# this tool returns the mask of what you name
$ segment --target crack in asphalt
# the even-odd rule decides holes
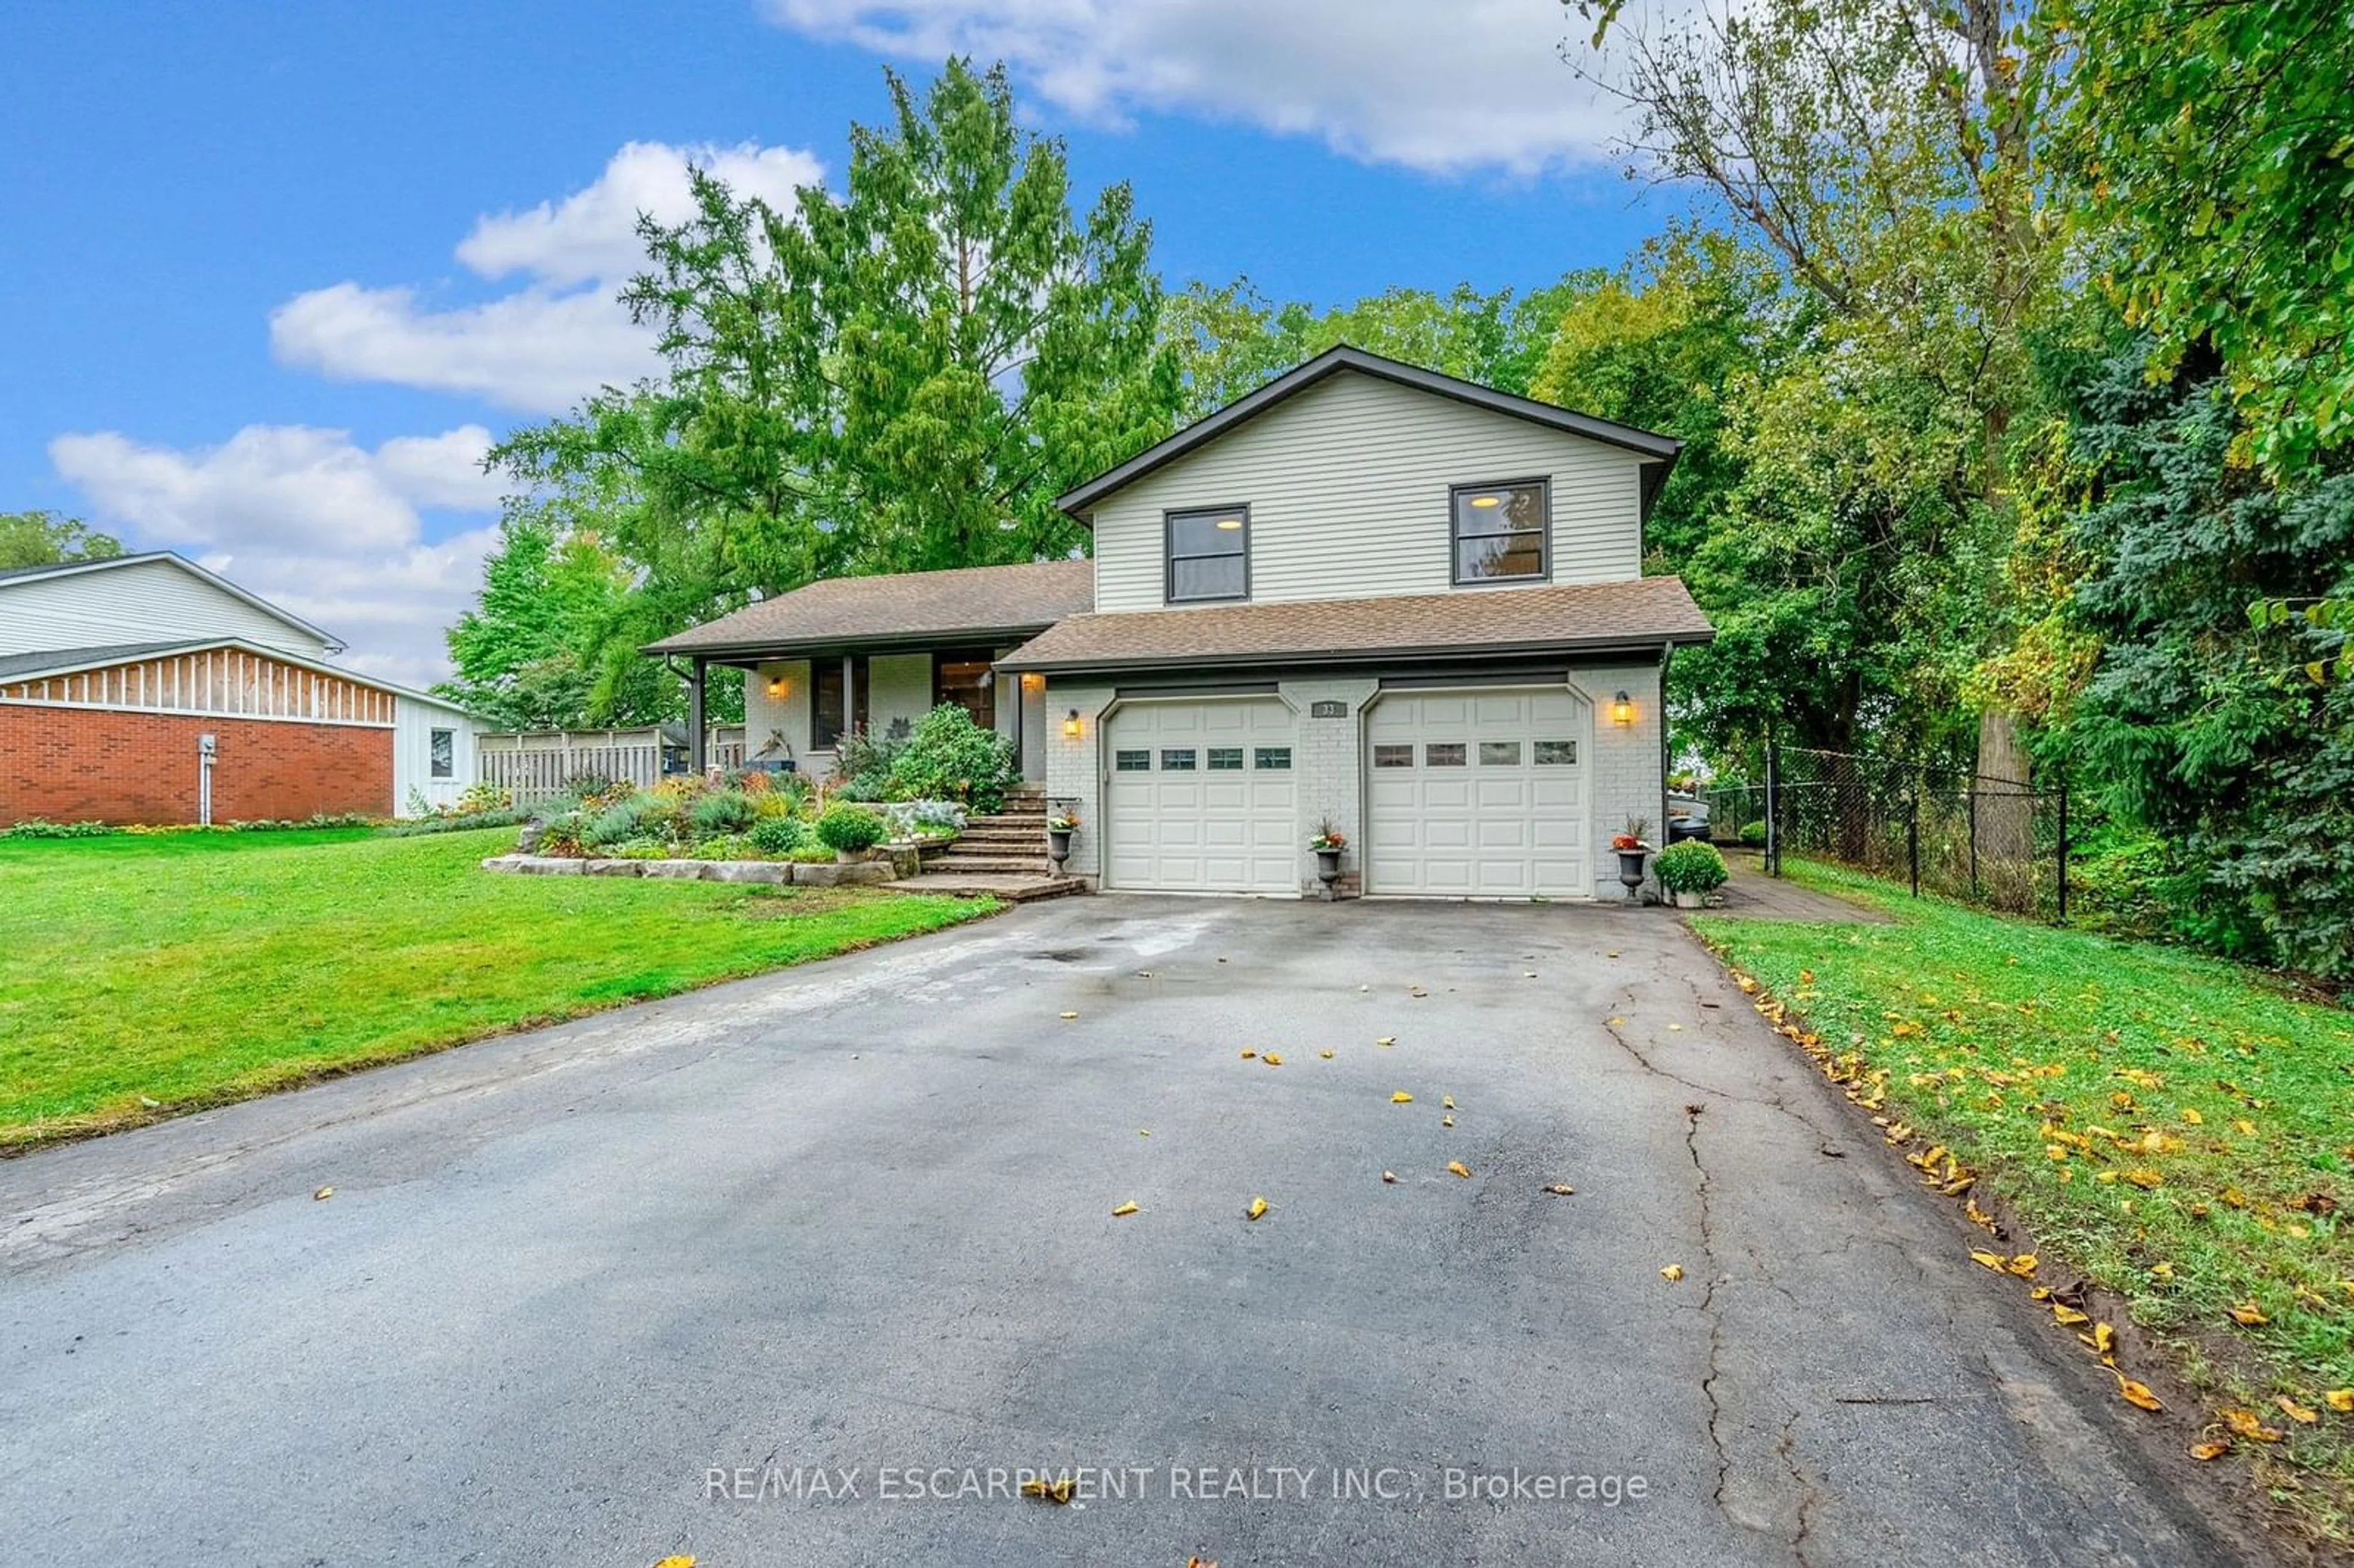
[[[1716,1480],[1712,1494],[1712,1503],[1722,1511],[1731,1470],[1731,1457],[1719,1427],[1723,1412],[1714,1386],[1722,1374],[1723,1323],[1713,1306],[1720,1273],[1715,1258],[1712,1202],[1712,1179],[1701,1155],[1696,1138],[1704,1106],[1689,1104],[1683,1107],[1686,1118],[1685,1147],[1696,1175],[1700,1241],[1707,1276],[1698,1309],[1708,1320],[1707,1372],[1700,1388],[1707,1404],[1706,1432],[1716,1458]]]
[[[1797,1491],[1796,1507],[1796,1530],[1790,1544],[1794,1559],[1804,1568],[1812,1568],[1806,1547],[1812,1529],[1811,1510],[1821,1500],[1797,1457],[1795,1429],[1803,1414],[1794,1410],[1784,1425],[1775,1450],[1788,1470]]]

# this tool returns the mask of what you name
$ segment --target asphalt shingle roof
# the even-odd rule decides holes
[[[1654,577],[1610,583],[1495,588],[1424,595],[1082,614],[1061,621],[997,662],[1000,670],[1076,670],[1358,660],[1394,655],[1553,652],[1705,641],[1713,635],[1709,623],[1677,577]]]
[[[782,652],[963,636],[1024,637],[1093,607],[1093,563],[1084,558],[1039,563],[824,579],[646,645],[647,652]]]

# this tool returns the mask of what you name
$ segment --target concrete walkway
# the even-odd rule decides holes
[[[1885,912],[1870,905],[1767,874],[1758,854],[1731,850],[1724,856],[1731,875],[1712,912],[1729,916],[1819,923],[1886,924],[1890,917]]]
[[[1104,898],[1047,901],[953,931],[0,1165],[0,1520],[43,1563],[94,1565],[490,1563],[640,1567],[673,1552],[737,1564],[1418,1563],[2158,1565],[2237,1562],[2143,1453],[2105,1375],[2010,1282],[1969,1263],[1967,1234],[1659,910]],[[1021,1467],[1088,1467],[1072,1507],[1016,1496]]]

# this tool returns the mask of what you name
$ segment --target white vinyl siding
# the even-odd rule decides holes
[[[462,712],[416,697],[395,696],[395,717],[393,800],[387,806],[398,816],[414,815],[413,790],[431,808],[447,808],[480,777],[479,750],[480,726]],[[451,732],[451,769],[449,777],[436,778],[432,770],[432,733],[437,730]]]
[[[155,559],[112,567],[14,581],[0,578],[0,654],[206,639],[236,639],[313,659],[327,657],[330,646],[166,560]]]
[[[1103,500],[1093,511],[1098,611],[1156,609],[1165,607],[1164,516],[1172,510],[1225,505],[1250,507],[1250,600],[1258,603],[1426,593],[1511,591],[1508,584],[1455,589],[1451,567],[1450,486],[1546,479],[1551,486],[1550,581],[1558,583],[1628,580],[1640,576],[1640,458],[1622,449],[1374,377],[1340,373]]]

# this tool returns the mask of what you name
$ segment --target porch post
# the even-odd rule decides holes
[[[858,708],[854,688],[854,656],[844,653],[842,662],[843,711],[842,715],[842,730],[845,735],[856,727],[855,721]]]
[[[688,688],[689,758],[691,773],[698,779],[705,775],[707,765],[707,744],[705,707],[705,661],[700,656],[691,658]]]

